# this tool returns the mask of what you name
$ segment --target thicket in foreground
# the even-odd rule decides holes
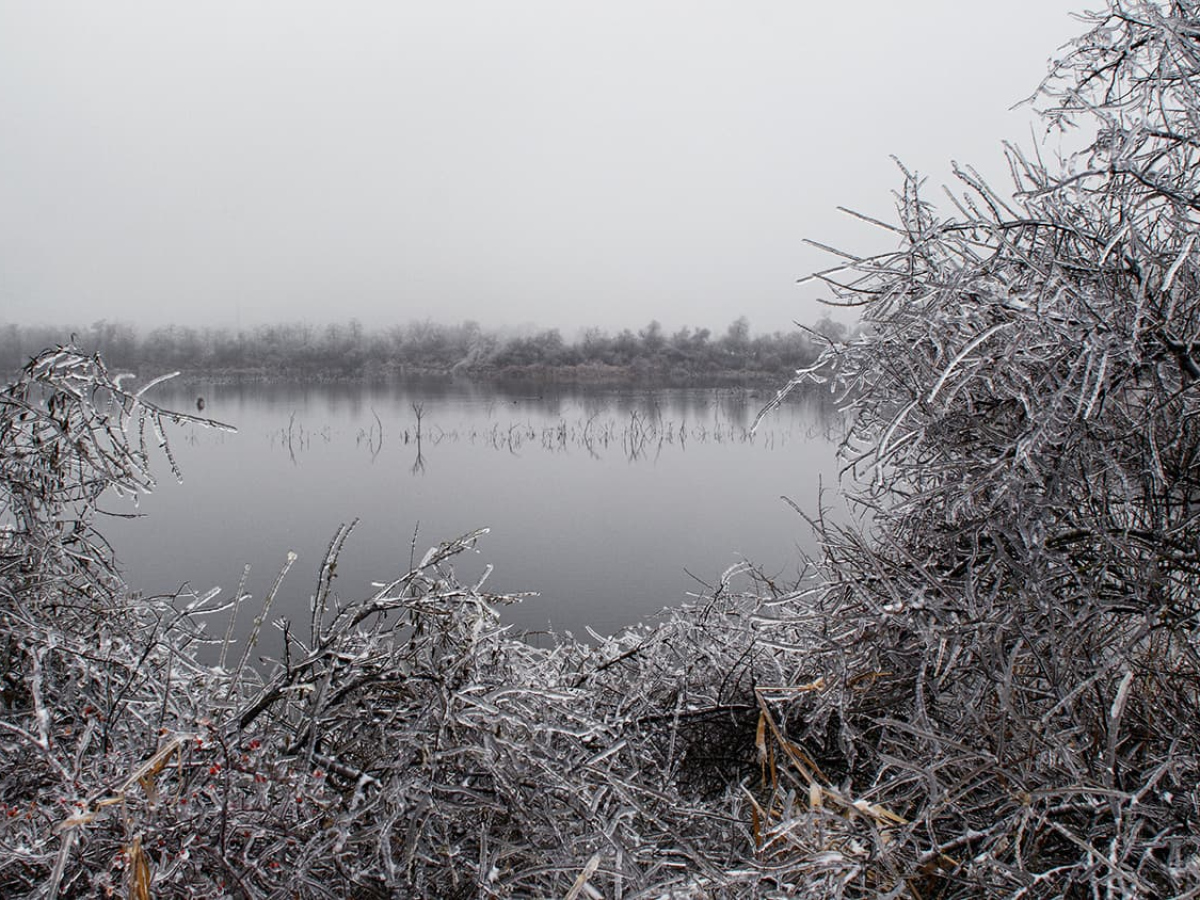
[[[967,190],[953,218],[940,218],[908,176],[900,206],[899,251],[823,273],[841,301],[862,306],[866,331],[796,380],[825,380],[846,397],[855,420],[843,454],[858,480],[857,499],[873,512],[869,534],[823,527],[826,586],[812,595],[829,626],[797,676],[828,686],[791,705],[782,723],[827,773],[896,817],[870,835],[874,891],[882,897],[896,884],[920,897],[1200,897],[1200,424],[1200,119],[1200,3],[1114,2],[1056,68],[1039,94],[1051,123],[1096,127],[1089,150],[1057,168],[1009,150],[1019,198],[1011,205],[968,170],[960,173]],[[849,855],[840,862],[855,896],[872,895]],[[796,832],[810,841],[823,817],[815,810]]]
[[[129,602],[112,582],[90,519],[105,483],[136,489],[147,477],[143,421],[156,426],[165,415],[69,347],[37,359],[0,399],[4,539],[0,552],[0,798],[0,894],[68,897],[121,889],[135,896],[764,897],[1200,897],[1200,674],[1196,630],[1200,540],[1199,419],[1200,266],[1196,260],[1200,2],[1112,3],[1042,89],[1053,119],[1097,123],[1092,151],[1058,171],[1011,151],[1021,197],[1010,205],[969,172],[957,218],[939,219],[909,179],[900,206],[900,251],[825,275],[844,302],[862,303],[869,329],[797,379],[829,381],[855,414],[845,453],[871,517],[862,531],[816,520],[825,553],[813,583],[780,595],[765,581],[739,593],[730,579],[654,628],[539,650],[512,639],[497,625],[500,597],[454,578],[454,555],[473,546],[476,535],[433,548],[413,570],[361,601],[337,597],[329,577],[347,530],[338,530],[316,585],[311,621],[288,626],[285,657],[270,669],[254,663],[254,646],[224,642],[230,610],[212,596]],[[202,665],[195,648],[216,631],[219,666]]]
[[[638,628],[589,646],[566,641],[541,649],[510,637],[498,622],[497,607],[511,600],[455,578],[453,557],[475,546],[476,534],[433,547],[410,571],[361,601],[343,599],[331,588],[334,566],[351,527],[338,529],[319,574],[309,621],[282,625],[286,649],[275,665],[258,661],[255,640],[270,620],[270,595],[252,608],[243,594],[128,598],[93,523],[107,487],[136,492],[151,485],[147,458],[173,417],[111,376],[100,360],[66,346],[39,356],[0,397],[0,507],[5,527],[0,552],[0,799],[0,895],[64,897],[122,894],[133,897],[620,897],[786,895],[799,888],[791,860],[755,859],[756,841],[764,842],[777,764],[766,762],[771,718],[765,686],[792,685],[799,620],[788,612],[789,598],[733,591],[734,571],[706,597],[653,628]]]

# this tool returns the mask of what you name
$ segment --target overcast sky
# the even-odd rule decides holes
[[[838,204],[889,217],[899,180],[890,153],[942,184],[953,158],[1001,174],[1001,139],[1030,140],[1031,112],[1008,110],[1037,86],[1057,48],[1083,30],[1068,14],[1081,0],[862,0],[848,4],[805,0],[478,0],[158,2],[44,2],[0,0],[0,322],[85,323],[101,318],[160,323],[247,325],[273,320],[360,320],[371,326],[421,319],[560,327],[568,337],[580,326],[638,327],[650,320],[718,328],[746,314],[757,332],[816,318],[820,291],[794,282],[829,259],[801,242],[809,237],[855,250],[878,248],[882,235],[835,212]]]

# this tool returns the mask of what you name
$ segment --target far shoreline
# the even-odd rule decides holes
[[[369,365],[356,372],[294,368],[213,369],[195,368],[180,369],[173,379],[176,383],[225,385],[230,384],[382,384],[399,380],[422,379],[473,382],[481,384],[530,383],[572,386],[617,386],[695,388],[749,387],[782,386],[795,371],[731,369],[697,371],[674,368],[645,368],[629,366],[603,366],[588,364],[573,366],[516,366],[500,368],[470,369],[450,367]],[[137,378],[162,376],[163,372],[135,370],[129,373]]]

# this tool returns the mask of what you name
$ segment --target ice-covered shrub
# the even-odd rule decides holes
[[[1055,165],[1010,148],[1017,198],[1010,202],[967,169],[960,172],[966,191],[949,217],[925,202],[917,178],[906,173],[894,253],[850,262],[823,275],[839,301],[860,306],[867,328],[796,379],[825,382],[844,397],[854,421],[843,455],[871,524],[860,531],[824,528],[826,586],[813,596],[829,625],[799,678],[825,686],[777,707],[786,734],[833,767],[853,795],[887,813],[871,823],[871,861],[847,891],[865,897],[902,889],[923,897],[1167,897],[1200,891],[1200,670],[1195,619],[1200,609],[1200,274],[1200,4],[1119,2],[1100,14],[1039,91],[1050,123],[1095,128],[1095,139],[1084,152]]]
[[[67,346],[40,355],[0,397],[0,460],[6,533],[0,576],[0,648],[5,656],[0,712],[0,892],[3,896],[316,897],[735,896],[789,889],[791,866],[758,865],[751,798],[766,795],[759,685],[790,684],[796,620],[786,598],[737,589],[734,571],[709,594],[656,624],[584,644],[564,638],[540,648],[511,636],[500,625],[497,608],[512,600],[455,577],[454,557],[476,545],[477,533],[433,547],[403,575],[365,598],[343,598],[331,587],[339,553],[353,526],[338,529],[315,581],[311,620],[300,625],[271,622],[271,594],[259,601],[237,593],[132,598],[114,575],[114,560],[93,525],[98,503],[116,503],[105,490],[146,490],[153,444],[170,453],[163,428],[180,417],[127,390],[98,360]],[[274,662],[257,659],[256,634],[283,625],[283,656]]]

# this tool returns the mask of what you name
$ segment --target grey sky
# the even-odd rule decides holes
[[[638,327],[650,319],[720,328],[743,312],[756,330],[782,329],[817,316],[816,291],[794,281],[829,260],[800,242],[807,237],[859,250],[878,246],[882,236],[834,211],[838,204],[889,217],[898,177],[889,153],[943,183],[952,158],[1001,174],[1001,139],[1029,140],[1030,112],[1007,109],[1034,89],[1057,47],[1083,29],[1067,15],[1080,0],[861,0],[852,4],[798,0],[603,0],[436,0],[376,2],[0,2],[0,321],[82,323],[105,317],[142,323],[251,324],[271,320],[338,321],[355,315],[369,326],[420,319],[562,327]]]

